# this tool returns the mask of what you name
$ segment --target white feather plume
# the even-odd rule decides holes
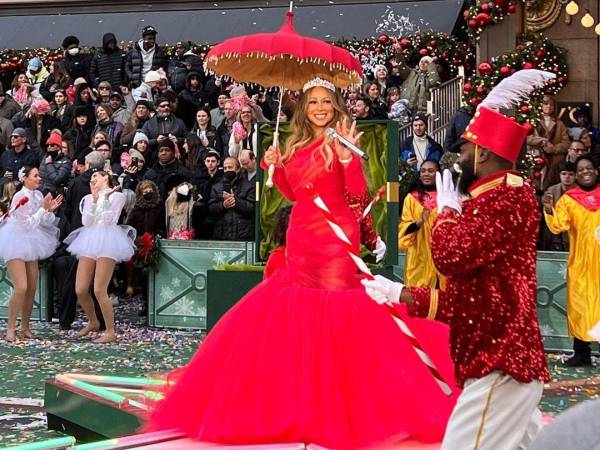
[[[512,75],[502,80],[499,84],[494,87],[478,107],[484,106],[493,110],[508,109],[516,105],[523,99],[527,99],[532,92],[536,89],[544,86],[550,80],[556,78],[556,74],[550,72],[534,69],[525,69],[516,72]]]

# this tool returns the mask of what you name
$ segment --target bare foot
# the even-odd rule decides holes
[[[76,333],[76,337],[79,338],[83,337],[87,335],[92,332],[95,332],[99,330],[99,322],[89,322],[86,326]]]
[[[37,337],[28,329],[24,330],[21,330],[21,334],[22,334],[24,338],[29,339],[37,339]]]
[[[16,340],[16,331],[14,330],[7,330],[6,334],[5,339],[7,342],[15,342]]]
[[[98,344],[114,342],[117,340],[117,336],[114,332],[108,333],[110,332],[106,332],[101,335],[101,336],[94,340],[93,341],[93,342]]]

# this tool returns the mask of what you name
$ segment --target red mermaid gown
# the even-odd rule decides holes
[[[353,449],[414,439],[424,442],[441,442],[457,393],[450,397],[444,395],[386,309],[372,301],[364,292],[354,264],[304,190],[304,186],[311,182],[357,248],[360,228],[343,194],[365,184],[360,161],[356,158],[345,168],[336,159],[330,172],[316,148],[323,142],[318,141],[299,151],[282,167],[276,170],[274,180],[281,192],[295,203],[291,214],[287,237],[287,265],[259,284],[224,315],[183,370],[177,383],[151,416],[147,430],[178,428],[194,439],[225,444],[310,443],[333,449]],[[439,323],[409,318],[406,313],[404,318],[450,385],[454,386],[453,369],[449,354],[447,327]]]

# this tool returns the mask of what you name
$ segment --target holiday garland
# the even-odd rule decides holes
[[[490,25],[496,24],[502,21],[507,15],[515,13],[517,8],[517,0],[477,0],[473,5],[463,12],[467,28],[467,32],[472,42],[476,42],[480,37],[485,28]]]

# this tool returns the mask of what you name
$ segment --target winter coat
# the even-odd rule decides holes
[[[142,76],[143,62],[143,58],[141,52],[141,41],[138,41],[131,50],[127,53],[125,68],[127,79],[131,87],[136,87],[140,85],[143,80]],[[157,70],[159,67],[166,71],[168,67],[168,59],[163,49],[156,44],[152,63],[151,70]]]
[[[164,235],[164,218],[165,214],[164,209],[164,205],[158,197],[156,201],[152,200],[147,201],[141,197],[140,193],[136,191],[136,201],[131,212],[127,217],[126,224],[136,229],[137,236],[140,237],[147,232],[155,234]]]
[[[11,120],[15,114],[21,111],[20,107],[9,95],[5,95],[4,99],[0,103],[0,117],[3,117],[9,120]]]
[[[151,150],[152,149],[158,149],[158,144],[157,137],[160,135],[169,136],[167,135],[172,134],[178,138],[178,145],[182,146],[184,138],[188,134],[188,130],[183,121],[172,114],[165,118],[160,118],[155,116],[150,119],[144,124],[142,129],[144,133],[148,137]]]
[[[66,53],[65,57],[63,61],[72,80],[82,77],[86,79],[89,83],[90,73],[90,64],[92,58],[90,54],[80,52],[78,55],[72,56]]]
[[[14,129],[12,122],[4,117],[0,116],[0,151],[9,147],[10,145],[10,137]]]
[[[375,99],[377,100],[370,99],[369,104],[370,118],[374,120],[387,120],[387,104],[381,98]]]
[[[427,102],[430,97],[430,90],[441,82],[435,63],[431,62],[426,73],[421,72],[418,67],[413,69],[407,66],[403,57],[397,55],[397,62],[399,63],[400,75],[404,80],[401,86],[401,98],[409,100],[409,108],[413,115],[419,112],[426,112],[427,108]]]
[[[98,49],[91,62],[89,79],[94,88],[102,81],[106,81],[110,83],[113,90],[118,90],[119,86],[127,84],[127,78],[125,68],[126,55],[118,46],[112,50],[108,49],[107,45],[112,39],[117,43],[114,33],[107,33],[103,35],[102,44],[102,48]]]
[[[535,129],[533,134],[528,136],[526,141],[529,153],[538,153],[543,154],[544,160],[544,166],[540,189],[545,190],[552,185],[560,182],[560,175],[559,166],[560,162],[564,160],[570,146],[570,142],[566,125],[559,119],[553,119],[548,129],[542,119]],[[552,145],[551,149],[545,150],[542,145],[543,139],[548,139]]]
[[[213,186],[208,205],[209,215],[214,217],[213,239],[219,240],[238,241],[254,241],[255,185],[240,175],[230,185],[224,180],[220,181]],[[235,198],[235,207],[227,209],[223,206],[223,193],[226,189],[229,192],[233,191]]]
[[[180,57],[176,55],[169,61],[168,72],[167,72],[171,88],[177,93],[179,93],[185,88],[189,73],[194,72],[200,75],[201,81],[203,81],[203,64],[201,59],[190,50]]]
[[[186,81],[186,87],[180,92],[179,97],[178,114],[184,121],[184,122],[189,129],[194,125],[196,112],[200,107],[204,106],[205,102],[203,95],[204,95],[201,84],[199,84],[196,90],[192,91],[189,84],[189,79],[193,76],[199,77],[199,74],[195,72],[190,72]]]
[[[72,83],[72,79],[70,77],[66,77],[59,83],[57,83],[54,77],[54,74],[50,74],[44,81],[40,86],[39,92],[44,99],[51,103],[54,99],[54,92],[50,92],[53,85],[57,89],[66,90],[71,83]]]
[[[39,169],[41,179],[42,179],[40,190],[45,194],[49,192],[54,195],[63,194],[66,187],[70,179],[72,166],[72,162],[67,156],[61,155],[58,159],[53,161],[50,163],[46,163],[46,157],[42,158]]]
[[[93,171],[89,170],[72,179],[68,186],[65,198],[65,203],[64,212],[66,221],[64,235],[60,237],[63,238],[69,233],[81,227],[82,225],[82,216],[80,210],[80,205],[82,198],[91,193],[90,182]]]
[[[23,115],[17,115],[13,121],[14,128],[22,127],[27,131],[28,144],[34,149],[40,149],[45,150],[47,146],[46,142],[50,136],[52,130],[61,128],[61,123],[49,114],[45,114],[42,121],[40,139],[38,143],[37,138],[37,128],[36,119],[33,117],[27,118]]]
[[[88,148],[91,142],[92,137],[91,132],[92,128],[88,126],[82,127],[74,125],[70,128],[69,128],[63,136],[63,139],[68,142],[69,147],[73,153],[73,155],[79,154],[83,149]]]
[[[120,108],[113,112],[113,113],[112,117],[113,121],[120,123],[124,126],[127,122],[131,114],[131,110],[130,112],[126,107],[122,106]]]
[[[387,117],[398,122],[402,125],[409,123],[411,117],[411,113],[408,107],[409,102],[405,99],[401,99],[393,103]]]
[[[465,130],[473,116],[473,110],[461,107],[453,115],[447,128],[443,146],[445,151],[451,151],[452,147],[459,139]]]
[[[164,204],[169,193],[167,191],[170,177],[183,177],[195,185],[195,177],[193,173],[186,168],[184,166],[179,160],[175,159],[166,165],[156,164],[148,170],[144,176],[144,179],[151,180],[157,185],[161,194],[161,200]]]
[[[211,127],[207,129],[205,133],[208,140],[208,147],[212,148],[219,152],[219,154],[223,155],[221,140],[215,127],[211,125]],[[205,151],[198,152],[202,155],[196,163],[196,166],[203,167],[203,158],[208,150],[201,143],[201,149]],[[201,132],[198,128],[194,127],[189,133],[200,137]]]
[[[113,151],[120,146],[120,137],[123,130],[123,124],[119,122],[116,122],[111,118],[104,122],[98,122],[92,133],[92,137],[99,131],[103,131],[108,134],[108,139],[111,144]]]
[[[25,149],[18,153],[13,149],[5,150],[0,157],[0,174],[4,175],[5,171],[11,172],[13,176],[12,180],[17,180],[18,171],[24,166],[38,166],[41,158],[39,151],[26,147]]]
[[[441,145],[428,135],[427,138],[427,142],[425,150],[425,155],[423,155],[423,161],[428,159],[438,161],[440,160],[442,156],[444,151]],[[403,142],[400,147],[400,151],[401,157],[404,161],[408,161],[411,157],[416,155],[413,140],[413,134],[407,138]],[[416,168],[416,165],[413,166]]]

